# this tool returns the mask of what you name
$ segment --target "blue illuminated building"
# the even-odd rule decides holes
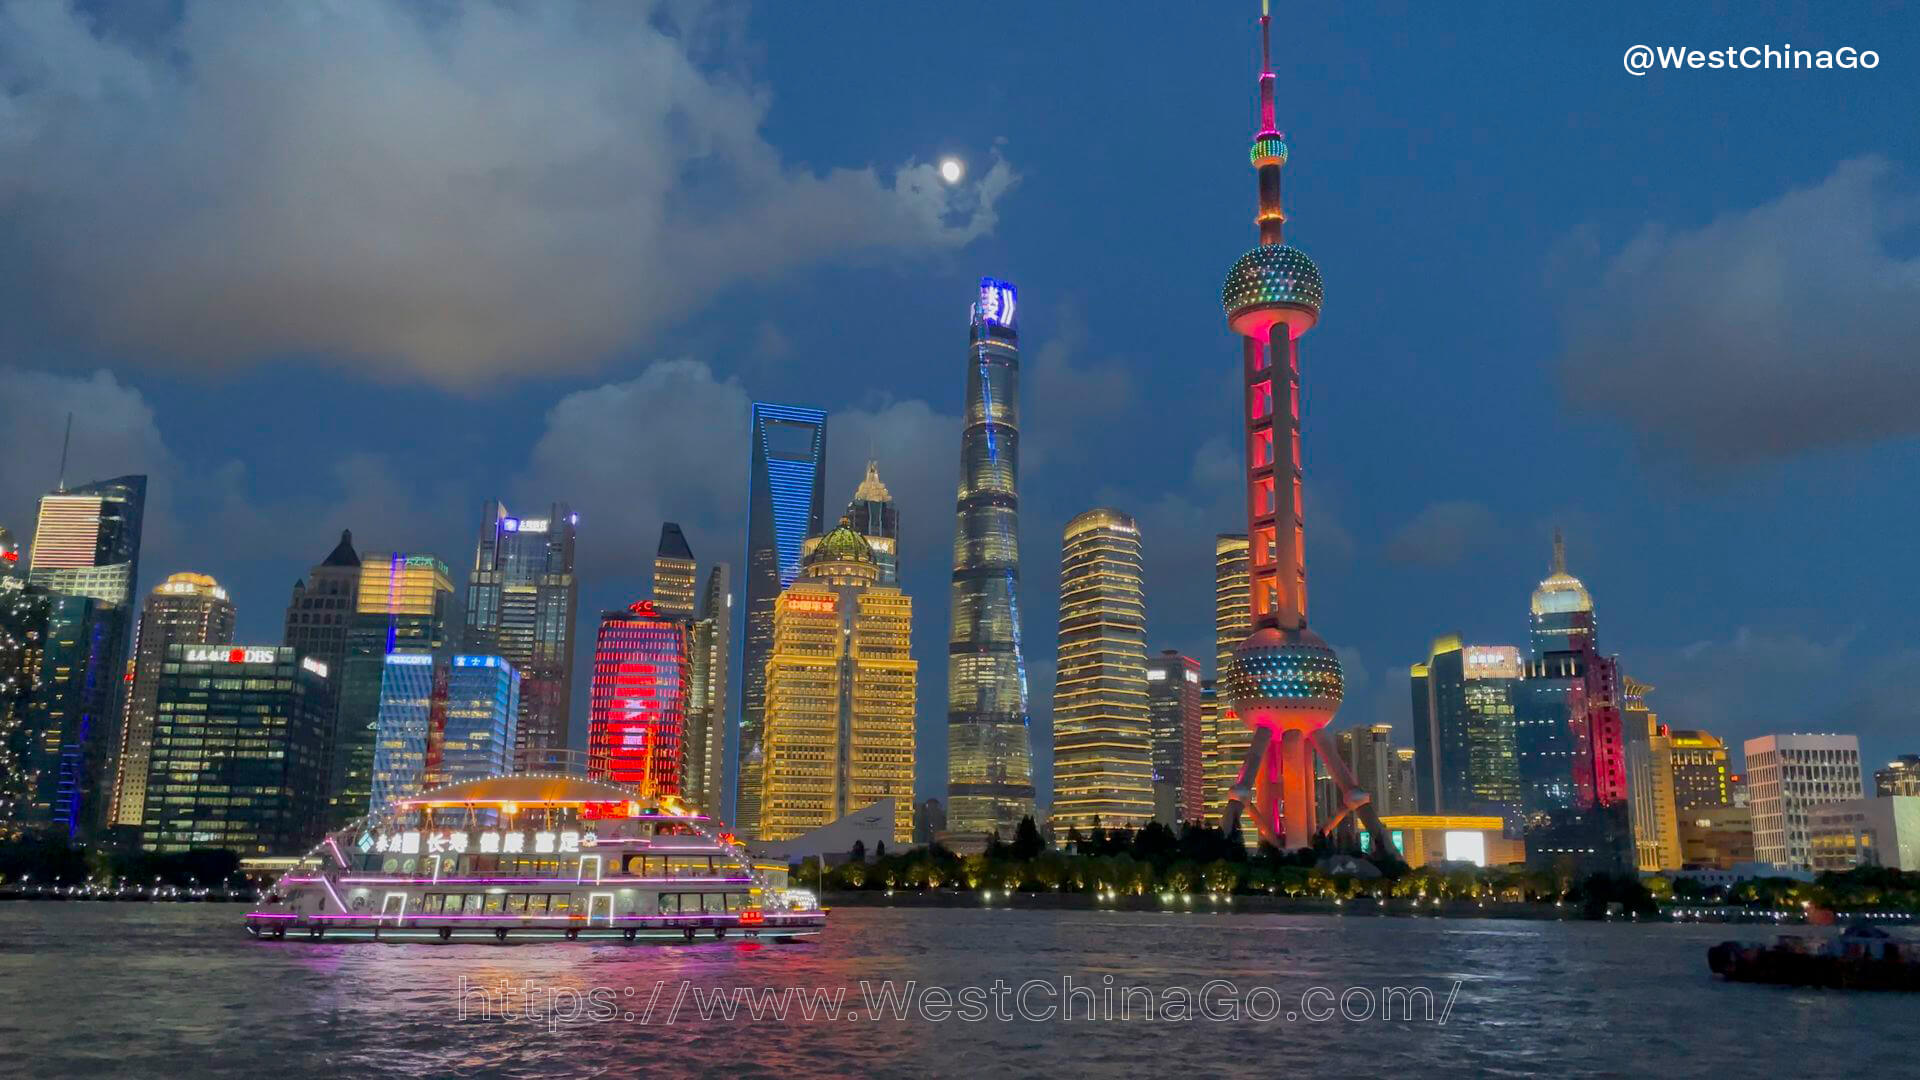
[[[430,653],[393,653],[385,655],[374,741],[369,812],[378,813],[394,799],[415,796],[426,786],[429,750],[435,724],[437,679],[441,670]]]
[[[746,597],[746,638],[744,643],[740,725],[728,790],[739,794],[730,817],[741,836],[757,836],[759,782],[755,771],[765,700],[765,670],[772,643],[774,608],[778,596],[797,577],[804,540],[823,532],[823,490],[827,416],[821,409],[757,402],[752,406]]]
[[[430,753],[429,779],[432,786],[512,773],[522,675],[501,656],[454,656],[448,674],[444,721],[437,754]]]

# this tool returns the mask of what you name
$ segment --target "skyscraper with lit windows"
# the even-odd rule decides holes
[[[755,401],[751,416],[745,642],[742,649],[741,712],[735,769],[733,821],[742,835],[756,835],[759,827],[761,732],[765,709],[766,666],[772,647],[774,608],[779,595],[798,577],[805,539],[823,533],[823,487],[826,450],[826,414],[818,409]]]
[[[1204,770],[1204,702],[1200,662],[1175,650],[1166,650],[1148,660],[1146,668],[1149,718],[1152,734],[1155,819],[1170,827],[1183,822],[1200,823],[1204,810],[1205,779]]]
[[[1251,632],[1248,540],[1245,534],[1217,534],[1215,545],[1215,686],[1231,667],[1233,648]],[[1229,794],[1240,764],[1251,746],[1252,733],[1233,711],[1229,701],[1218,697],[1207,733],[1206,762],[1206,820],[1219,825],[1225,818]]]
[[[666,521],[662,527],[653,566],[652,600],[660,614],[689,616],[694,613],[698,575],[697,564],[680,524]]]
[[[892,841],[910,843],[913,830],[917,664],[910,652],[912,603],[897,587],[879,584],[881,569],[869,542],[845,519],[809,549],[799,579],[777,600],[773,651],[769,661],[759,840],[785,840],[888,798],[894,802]]]
[[[429,760],[437,728],[444,723],[445,670],[431,653],[396,652],[385,655],[376,722],[370,780],[369,813],[380,814],[395,800],[415,796],[428,786]]]
[[[1057,835],[1099,827],[1136,829],[1154,818],[1153,733],[1150,724],[1140,530],[1132,517],[1118,511],[1102,508],[1081,513],[1066,525],[1063,541],[1057,672],[1053,699],[1054,793],[1050,817]]]
[[[326,665],[287,646],[172,645],[166,652],[157,695],[140,845],[146,850],[163,854],[222,847],[244,856],[290,856],[304,853],[322,834],[325,805],[326,743],[332,696],[325,688]]]
[[[143,528],[146,476],[131,475],[70,487],[63,484],[41,498],[27,572],[28,582],[49,593],[42,674],[33,702],[27,707],[25,770],[35,776],[35,795],[23,810],[22,821],[57,827],[72,839],[84,839],[95,827],[110,824],[115,778],[114,771],[126,701],[125,674]]]
[[[429,786],[510,774],[514,766],[521,677],[508,661],[498,656],[456,655],[448,667],[443,721],[439,726],[437,744],[430,751]]]
[[[1418,807],[1423,814],[1497,815],[1519,822],[1521,795],[1515,744],[1516,703],[1521,695],[1524,666],[1516,646],[1465,645],[1458,635],[1445,635],[1434,642],[1428,662],[1412,665],[1412,729],[1420,769]]]
[[[332,827],[339,827],[367,812],[372,803],[375,748],[380,726],[381,702],[388,673],[387,656],[400,652],[441,658],[452,653],[453,590],[445,563],[432,555],[395,552],[369,555],[362,561],[353,617],[348,624],[331,750],[329,811]]]
[[[463,650],[472,655],[496,655],[510,663],[522,679],[516,732],[515,769],[521,772],[564,772],[568,751],[578,589],[575,568],[578,517],[565,502],[552,502],[545,517],[517,517],[497,500],[486,504],[473,569],[468,579]]]
[[[622,610],[603,612],[594,655],[588,749],[590,777],[628,787],[643,796],[679,795],[690,670],[688,620],[659,613],[651,601],[640,601]]]
[[[951,598],[948,680],[949,832],[974,836],[993,834],[1010,839],[1022,818],[1035,812],[1026,682],[1019,609],[1018,461],[1019,445],[1017,289],[1010,283],[983,277],[971,310]]]
[[[211,576],[192,573],[175,573],[148,594],[135,634],[133,671],[119,749],[111,820],[114,825],[138,828],[143,824],[147,763],[160,678],[169,646],[176,644],[231,644],[236,612],[226,592]]]
[[[1516,746],[1530,862],[1541,865],[1567,858],[1589,871],[1630,873],[1637,864],[1628,778],[1629,735],[1624,717],[1624,690],[1616,658],[1599,652],[1593,600],[1581,581],[1567,572],[1563,538],[1555,532],[1551,572],[1532,593],[1530,647],[1521,702],[1516,714]]]

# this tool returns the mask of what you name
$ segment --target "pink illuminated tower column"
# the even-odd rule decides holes
[[[1252,632],[1236,649],[1224,680],[1226,695],[1254,737],[1230,795],[1229,829],[1249,799],[1260,838],[1287,851],[1309,845],[1317,828],[1314,760],[1317,755],[1341,787],[1341,810],[1328,829],[1349,813],[1359,815],[1379,845],[1389,842],[1367,795],[1323,734],[1343,698],[1343,678],[1337,655],[1306,624],[1307,600],[1303,552],[1299,339],[1316,324],[1323,300],[1321,275],[1310,257],[1283,242],[1282,173],[1289,151],[1275,124],[1274,79],[1270,59],[1270,17],[1264,0],[1261,19],[1260,127],[1249,153],[1258,175],[1258,245],[1239,258],[1227,274],[1221,300],[1231,329],[1243,337],[1244,408]]]

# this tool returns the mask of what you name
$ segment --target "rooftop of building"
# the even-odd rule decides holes
[[[1541,581],[1532,596],[1531,610],[1534,615],[1562,614],[1578,612],[1590,612],[1594,609],[1591,597],[1581,580],[1566,572],[1564,542],[1561,533],[1555,532],[1553,561],[1549,576]]]
[[[362,563],[353,546],[350,530],[343,529],[339,541],[335,547],[322,562],[322,566],[335,566],[358,567]]]
[[[676,559],[693,563],[695,559],[681,526],[674,522],[664,522],[662,528],[656,554],[657,558]]]

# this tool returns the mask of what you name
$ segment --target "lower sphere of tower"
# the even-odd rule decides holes
[[[1338,710],[1344,695],[1344,678],[1337,655],[1318,635],[1305,628],[1289,631],[1268,627],[1249,635],[1234,650],[1231,665],[1223,680],[1226,697],[1240,716],[1251,721],[1258,713],[1276,715],[1289,726],[1320,727]]]

